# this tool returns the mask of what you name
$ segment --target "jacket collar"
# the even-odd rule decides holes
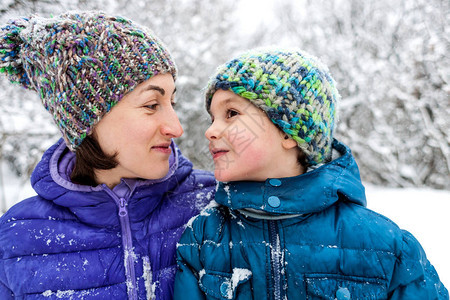
[[[63,141],[61,139],[57,144],[57,146],[50,158],[49,164],[49,168],[52,179],[61,186],[69,190],[86,192],[103,190],[101,185],[94,187],[72,183],[70,180],[70,175],[74,167],[75,161],[75,154],[68,149]],[[178,166],[178,151],[173,141],[171,143],[172,153],[169,158],[169,171],[163,178],[152,180],[139,180],[131,179],[121,180],[129,187],[133,186],[150,185],[156,183],[163,182],[173,175]]]
[[[257,210],[271,214],[307,214],[321,211],[332,205],[340,199],[364,206],[366,205],[365,192],[360,177],[358,168],[349,148],[335,139],[332,147],[340,153],[340,157],[309,172],[294,177],[278,178],[270,178],[263,182],[240,181],[236,182],[218,182],[215,201],[233,209],[246,210]]]
[[[70,175],[74,167],[75,156],[65,145],[62,139],[46,151],[32,174],[31,181],[33,187],[39,196],[59,206],[68,208],[80,221],[99,226],[119,226],[117,215],[117,206],[115,202],[108,194],[106,185],[99,185],[94,187],[76,184],[70,181]],[[169,172],[164,178],[156,180],[122,179],[121,183],[114,188],[112,192],[130,199],[128,203],[130,219],[136,221],[142,220],[157,208],[168,191],[174,190],[192,172],[192,163],[182,156],[175,144],[171,142],[172,154],[169,160]]]

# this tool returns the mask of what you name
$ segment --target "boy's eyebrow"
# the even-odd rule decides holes
[[[230,97],[222,101],[219,105],[221,106],[225,106],[231,103],[235,103],[240,101],[234,97]]]
[[[237,100],[232,97],[228,98],[222,101],[219,105],[221,107],[222,107],[234,102],[238,102]]]
[[[230,103],[237,102],[237,100],[233,97],[229,97],[222,101],[221,102],[219,105],[221,107],[223,107],[229,104]],[[212,105],[211,106],[208,112],[211,117],[213,116]]]
[[[227,98],[224,102],[226,104],[230,103],[231,102],[238,102],[238,100],[233,97],[229,97],[231,98]]]

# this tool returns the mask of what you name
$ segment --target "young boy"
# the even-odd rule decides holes
[[[337,104],[340,96],[328,71],[317,59],[297,50],[289,51],[273,50],[253,50],[234,59],[219,68],[207,87],[206,106],[212,118],[212,124],[206,132],[215,165],[215,175],[218,182],[215,200],[219,205],[209,207],[188,226],[178,246],[178,270],[175,283],[175,299],[440,299],[448,299],[448,293],[417,240],[409,233],[398,228],[392,221],[366,208],[365,194],[357,166],[349,148],[333,138]]]

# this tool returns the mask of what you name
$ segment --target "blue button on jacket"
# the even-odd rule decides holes
[[[261,182],[241,182],[219,183],[216,193],[216,205],[205,210],[187,227],[178,246],[177,259],[179,268],[175,282],[175,299],[345,299],[349,297],[353,299],[448,299],[448,294],[417,240],[409,233],[401,229],[389,219],[366,208],[365,192],[361,183],[358,169],[349,149],[335,140],[332,147],[340,153],[340,157],[307,173],[292,178],[278,178],[280,185],[271,179]],[[280,205],[270,205],[272,197],[277,197]],[[221,288],[223,283],[228,289]]]

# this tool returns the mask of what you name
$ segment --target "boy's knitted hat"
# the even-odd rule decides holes
[[[213,95],[218,89],[229,90],[246,99],[264,111],[272,121],[277,126],[297,142],[298,147],[305,153],[309,166],[328,161],[331,157],[331,146],[336,117],[336,105],[340,98],[336,85],[327,68],[316,58],[302,51],[296,50],[284,50],[278,49],[256,49],[243,54],[219,67],[216,73],[209,82],[206,92],[206,106],[209,111]]]
[[[128,92],[144,81],[159,73],[171,73],[175,80],[177,69],[167,49],[157,37],[147,29],[121,17],[111,17],[99,12],[70,12],[51,18],[32,17],[9,21],[7,25],[0,29],[0,73],[6,73],[11,81],[38,92],[45,107],[51,114],[63,135],[68,147],[73,151],[92,130],[93,126]]]

